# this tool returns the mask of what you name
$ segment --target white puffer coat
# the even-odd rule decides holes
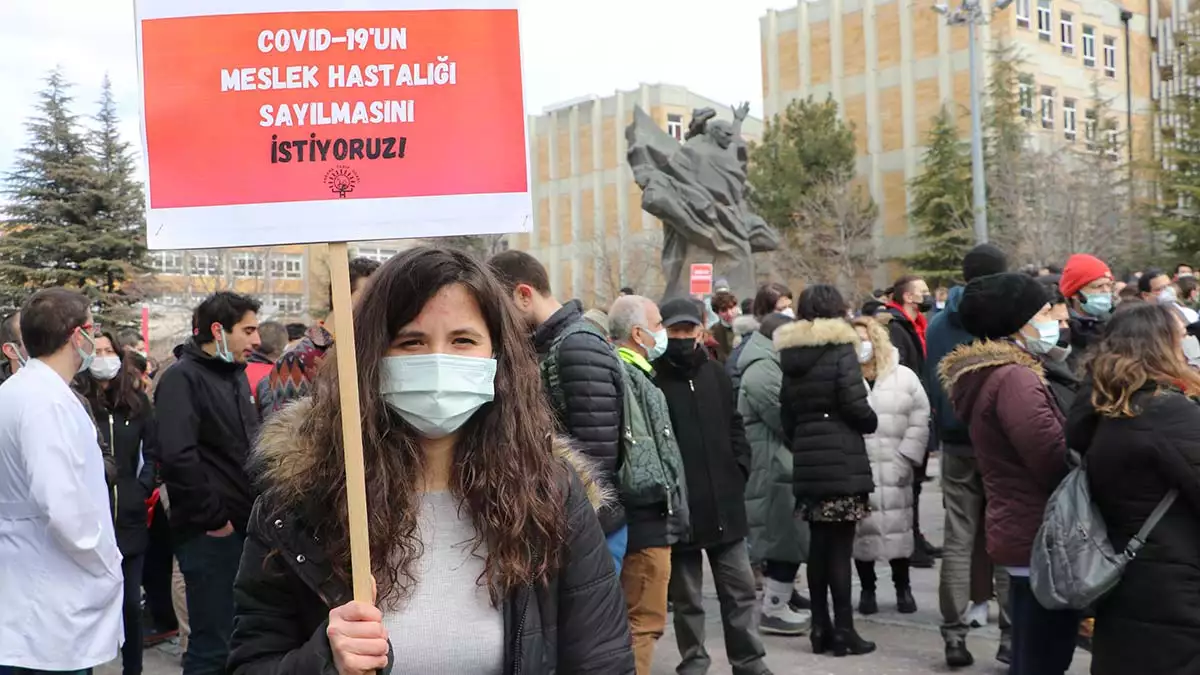
[[[872,321],[868,331],[873,347],[876,378],[868,398],[879,419],[876,433],[865,437],[875,488],[870,497],[871,515],[858,523],[853,556],[858,561],[883,561],[910,557],[914,549],[912,525],[914,468],[923,462],[929,434],[930,404],[919,377],[910,369],[899,364],[898,352],[888,338],[886,329]]]

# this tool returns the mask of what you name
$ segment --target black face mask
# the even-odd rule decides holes
[[[920,313],[929,313],[934,307],[934,299],[930,296],[924,296],[917,306]]]
[[[669,338],[664,357],[678,364],[687,364],[696,352],[696,338]]]

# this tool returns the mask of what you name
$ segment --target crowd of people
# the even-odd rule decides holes
[[[959,285],[932,289],[925,279],[907,275],[857,308],[833,285],[808,284],[798,296],[780,283],[766,283],[747,299],[719,287],[710,297],[652,300],[627,289],[606,309],[556,299],[545,266],[527,253],[509,250],[485,261],[449,248],[417,246],[382,264],[357,258],[350,267],[374,598],[354,601],[337,357],[332,318],[310,327],[259,321],[254,297],[216,292],[194,309],[191,335],[159,369],[139,334],[98,327],[86,296],[60,287],[42,290],[0,323],[0,630],[0,674],[80,673],[120,656],[124,675],[141,675],[143,644],[179,634],[184,675],[337,673],[648,673],[670,619],[684,675],[708,671],[703,562],[712,570],[727,658],[735,675],[770,674],[762,635],[807,636],[813,652],[838,657],[875,651],[854,620],[880,612],[878,568],[889,571],[898,613],[915,613],[912,570],[940,566],[938,599],[947,666],[958,669],[975,663],[966,638],[998,608],[1002,638],[996,658],[1014,675],[1060,675],[1069,669],[1081,634],[1090,641],[1095,675],[1200,673],[1200,407],[1200,287],[1188,265],[1115,279],[1104,261],[1079,253],[1058,267],[1009,271],[1005,253],[985,243],[964,256]],[[1111,593],[1086,610],[1043,608],[1030,585],[1033,545],[1055,489],[1080,456],[1111,540],[1122,551],[1168,492],[1179,493]],[[936,453],[945,509],[945,541],[937,548],[920,531],[919,503]]]

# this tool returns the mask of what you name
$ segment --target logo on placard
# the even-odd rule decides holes
[[[339,198],[345,198],[347,194],[353,192],[359,181],[359,177],[356,171],[345,165],[338,165],[326,172],[324,179],[325,184],[328,186],[332,193],[337,194]]]

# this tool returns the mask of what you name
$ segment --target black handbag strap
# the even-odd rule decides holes
[[[1128,543],[1125,549],[1125,555],[1130,560],[1134,559],[1143,547],[1148,537],[1175,501],[1178,495],[1178,489],[1171,489],[1160,501],[1140,529]]]

